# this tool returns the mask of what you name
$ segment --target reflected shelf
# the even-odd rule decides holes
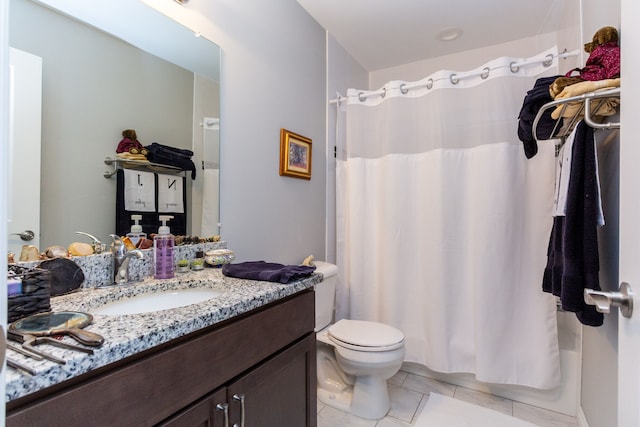
[[[159,172],[175,173],[176,174],[186,172],[186,170],[178,167],[142,160],[123,159],[111,157],[105,157],[104,164],[112,166],[112,170],[104,172],[104,177],[109,178],[116,174],[118,169],[124,168],[128,169],[145,170]]]

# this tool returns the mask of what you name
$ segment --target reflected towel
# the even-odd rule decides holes
[[[274,263],[268,263],[264,261],[253,261],[234,264],[225,264],[222,268],[222,273],[226,276],[244,279],[266,281],[285,283],[311,275],[314,271],[315,267],[306,266],[286,265]]]
[[[137,171],[128,169],[124,169],[124,206],[126,211],[149,212],[155,212],[156,208],[155,203],[155,178],[154,173]]]
[[[175,175],[157,174],[158,178],[158,213],[185,213],[183,189],[184,185],[183,180],[185,178]]]
[[[219,209],[218,205],[219,195],[219,169],[205,169],[203,174],[202,195],[202,213],[201,236],[210,236],[218,234],[218,224],[219,220],[218,215]]]

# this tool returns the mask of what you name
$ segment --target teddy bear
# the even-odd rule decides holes
[[[580,77],[589,81],[609,79],[620,77],[620,48],[618,44],[618,31],[613,27],[603,27],[594,34],[592,42],[585,43],[584,48],[585,52],[590,54],[585,67],[580,70]]]
[[[137,139],[136,131],[131,129],[127,129],[122,131],[123,139],[119,143],[116,150],[116,153],[128,153],[136,155],[141,154],[145,157],[148,153],[148,151]]]
[[[584,51],[590,54],[587,60],[584,68],[578,68],[570,70],[564,77],[557,78],[550,86],[550,94],[554,98],[567,86],[583,81],[592,81],[616,78],[620,76],[620,48],[618,44],[618,32],[616,28],[609,26],[599,29],[593,36],[592,41],[584,44]],[[576,76],[571,75],[576,71],[580,74]]]

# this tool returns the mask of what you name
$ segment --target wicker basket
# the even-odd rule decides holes
[[[21,274],[22,278],[22,292],[21,294],[8,297],[8,323],[26,316],[37,313],[50,311],[50,284],[51,272],[47,270],[37,269],[33,269]]]

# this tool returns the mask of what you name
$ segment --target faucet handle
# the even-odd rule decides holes
[[[117,256],[123,256],[127,251],[126,247],[124,243],[118,235],[114,234],[110,234],[110,236],[113,240],[111,244],[110,249],[113,254]]]
[[[96,237],[90,234],[83,232],[76,231],[75,234],[85,235],[91,239],[92,239],[92,246],[95,254],[99,254],[105,251],[105,245]]]

